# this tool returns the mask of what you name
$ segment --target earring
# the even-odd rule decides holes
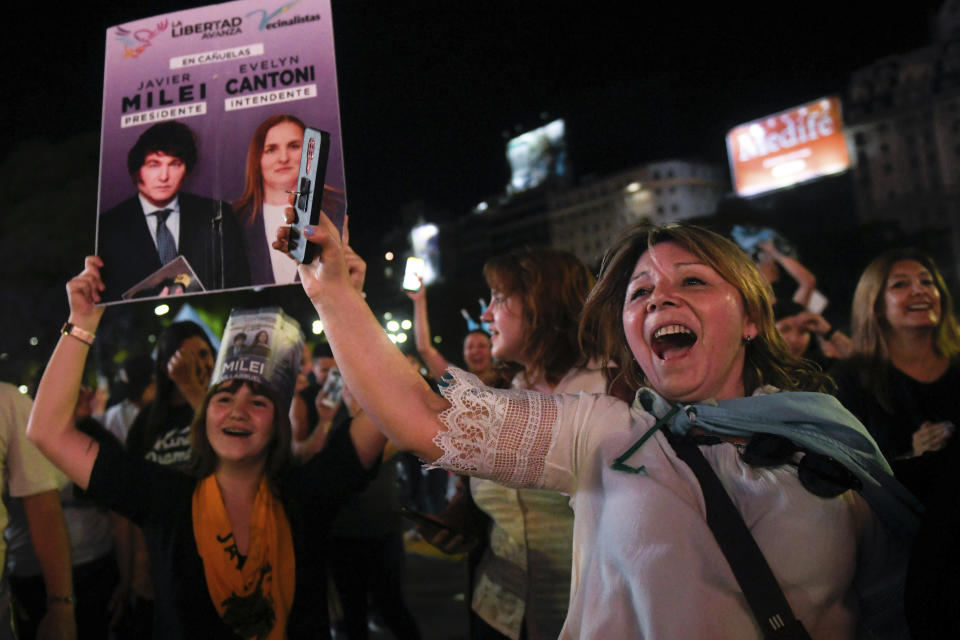
[[[743,342],[744,344],[748,344],[756,337],[748,335],[743,337]]]

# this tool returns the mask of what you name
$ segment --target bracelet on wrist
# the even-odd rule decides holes
[[[75,325],[68,321],[63,326],[61,329],[61,334],[72,337],[90,346],[93,345],[95,338],[95,334],[90,332]]]
[[[76,597],[72,594],[68,594],[70,595],[63,596],[48,595],[47,600],[47,605],[48,607],[54,604],[76,605]]]

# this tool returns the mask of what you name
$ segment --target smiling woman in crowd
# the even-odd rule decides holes
[[[956,425],[960,424],[960,380],[960,330],[954,315],[952,298],[941,275],[929,256],[913,249],[899,249],[884,253],[872,261],[861,276],[855,292],[852,313],[854,356],[833,370],[840,401],[867,426],[884,454],[891,458],[916,456],[945,447],[951,440]]]

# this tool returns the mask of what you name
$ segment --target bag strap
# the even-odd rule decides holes
[[[733,572],[750,607],[763,632],[764,638],[771,640],[809,640],[810,636],[793,613],[777,581],[742,517],[697,445],[688,438],[678,437],[668,432],[668,438],[678,457],[686,463],[698,478],[704,496],[707,522]]]

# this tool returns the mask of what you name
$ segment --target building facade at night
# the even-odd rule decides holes
[[[659,225],[712,214],[729,186],[722,168],[705,163],[682,160],[666,160],[643,165],[547,195],[551,246],[572,252],[589,265],[598,264],[605,252],[617,238],[619,230],[626,225],[645,220]]]
[[[960,256],[960,1],[949,0],[941,7],[930,44],[914,51],[886,57],[852,73],[844,106],[847,136],[854,161],[854,195],[859,221],[866,222],[895,220],[907,231],[939,229],[948,236],[953,255]]]

